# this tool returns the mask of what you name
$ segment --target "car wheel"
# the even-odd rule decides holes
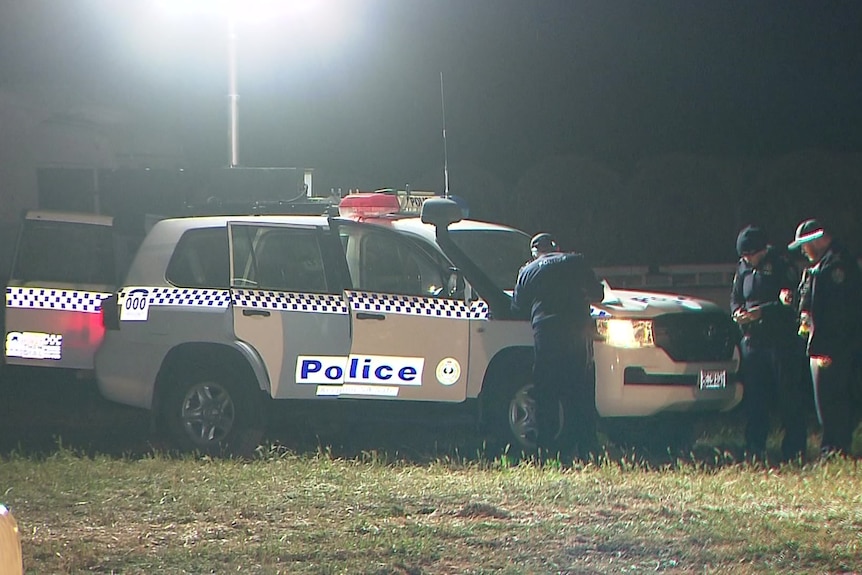
[[[531,395],[534,386],[530,383],[516,390],[509,398],[506,430],[508,437],[514,445],[526,450],[534,450],[537,446],[538,423],[535,400]]]
[[[487,422],[487,427],[491,436],[489,443],[493,450],[508,450],[510,454],[533,454],[537,452],[538,422],[535,399],[532,394],[535,385],[527,379],[512,380],[495,392],[484,405],[483,409]],[[560,401],[557,431],[553,441],[563,449],[566,411],[564,404]]]
[[[262,400],[255,386],[248,382],[231,377],[230,373],[193,376],[186,373],[176,377],[169,387],[163,406],[163,412],[171,437],[178,448],[184,451],[195,451],[209,455],[229,455],[245,457],[250,456],[258,446],[263,434]]]

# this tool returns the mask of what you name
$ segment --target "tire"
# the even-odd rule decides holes
[[[199,453],[214,456],[250,457],[259,445],[264,433],[264,409],[262,396],[254,382],[248,381],[230,369],[217,372],[192,374],[189,370],[182,370],[170,380],[162,405],[162,416],[173,444],[182,451]]]
[[[527,455],[534,455],[538,453],[537,437],[538,433],[538,415],[536,411],[535,400],[531,394],[534,386],[529,375],[520,374],[520,377],[510,379],[494,390],[482,404],[483,418],[488,436],[486,443],[492,451],[506,453],[512,456]],[[564,433],[566,412],[564,404],[560,401],[557,431],[554,441],[561,451],[572,445]]]

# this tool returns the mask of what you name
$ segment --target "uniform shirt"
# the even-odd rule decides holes
[[[809,313],[812,325],[807,348],[809,356],[832,356],[859,350],[862,337],[862,273],[855,258],[834,241],[820,260],[806,271],[806,280],[800,288],[804,298],[801,304],[802,310]]]
[[[594,272],[586,263],[581,254],[553,252],[538,257],[521,268],[515,287],[512,308],[516,315],[525,315],[529,309],[532,327],[537,328],[541,323],[551,319],[558,319],[585,325],[590,318],[589,302],[602,300],[603,294],[603,286],[597,279]]]
[[[741,309],[748,311],[758,307],[761,311],[761,319],[742,327],[745,333],[755,339],[770,342],[777,342],[793,336],[796,332],[796,315],[793,307],[783,304],[778,297],[782,289],[796,290],[798,283],[798,274],[784,253],[770,245],[765,255],[756,268],[740,257],[732,286],[730,302],[730,310],[732,314]]]

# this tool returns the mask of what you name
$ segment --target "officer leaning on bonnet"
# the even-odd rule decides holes
[[[811,265],[803,271],[798,291],[799,305],[799,333],[807,338],[806,352],[809,359],[816,413],[823,432],[821,452],[849,453],[856,421],[852,405],[854,378],[854,361],[862,346],[862,274],[857,261],[815,218],[801,222],[796,230],[794,241],[787,245],[789,249],[800,249]]]
[[[787,461],[804,454],[807,441],[802,373],[804,359],[797,346],[795,309],[789,304],[798,283],[798,274],[790,262],[786,251],[768,244],[766,235],[760,227],[748,226],[739,231],[736,247],[740,258],[731,291],[730,304],[732,316],[744,334],[741,342],[742,360],[741,370],[745,393],[744,404],[747,418],[745,432],[746,448],[753,455],[764,454],[770,426],[770,408],[775,404],[785,433],[781,445],[782,459]]]
[[[534,366],[533,371],[537,424],[536,445],[553,454],[559,450],[568,450],[566,443],[574,442],[581,457],[597,449],[595,422],[595,398],[593,380],[587,373],[594,326],[590,313],[590,301],[601,301],[605,290],[581,254],[561,252],[552,236],[547,233],[539,233],[531,239],[532,260],[521,268],[517,280],[511,307],[516,314],[526,315],[529,311],[534,339]],[[560,402],[564,405],[563,437],[557,437],[560,426],[558,419]]]

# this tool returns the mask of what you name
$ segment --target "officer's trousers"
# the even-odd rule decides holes
[[[586,338],[583,326],[571,323],[546,320],[534,329],[534,349],[535,355],[533,373],[538,434],[537,441],[539,447],[549,453],[578,451],[582,457],[597,448],[594,377],[587,370],[592,367],[590,340]],[[560,410],[563,406],[563,420],[560,422]]]
[[[849,454],[851,446],[855,423],[852,395],[852,386],[855,382],[853,356],[847,352],[830,356],[831,362],[828,366],[821,366],[816,358],[810,358],[810,364],[816,413],[823,432],[821,450],[834,450]]]
[[[761,341],[746,335],[742,341],[742,376],[744,387],[745,412],[747,416],[745,435],[747,449],[755,453],[763,453],[771,426],[770,414],[776,412],[784,429],[784,437],[781,444],[782,458],[788,461],[805,453],[807,442],[806,407],[803,379],[805,366],[804,357],[793,338],[781,343]]]

